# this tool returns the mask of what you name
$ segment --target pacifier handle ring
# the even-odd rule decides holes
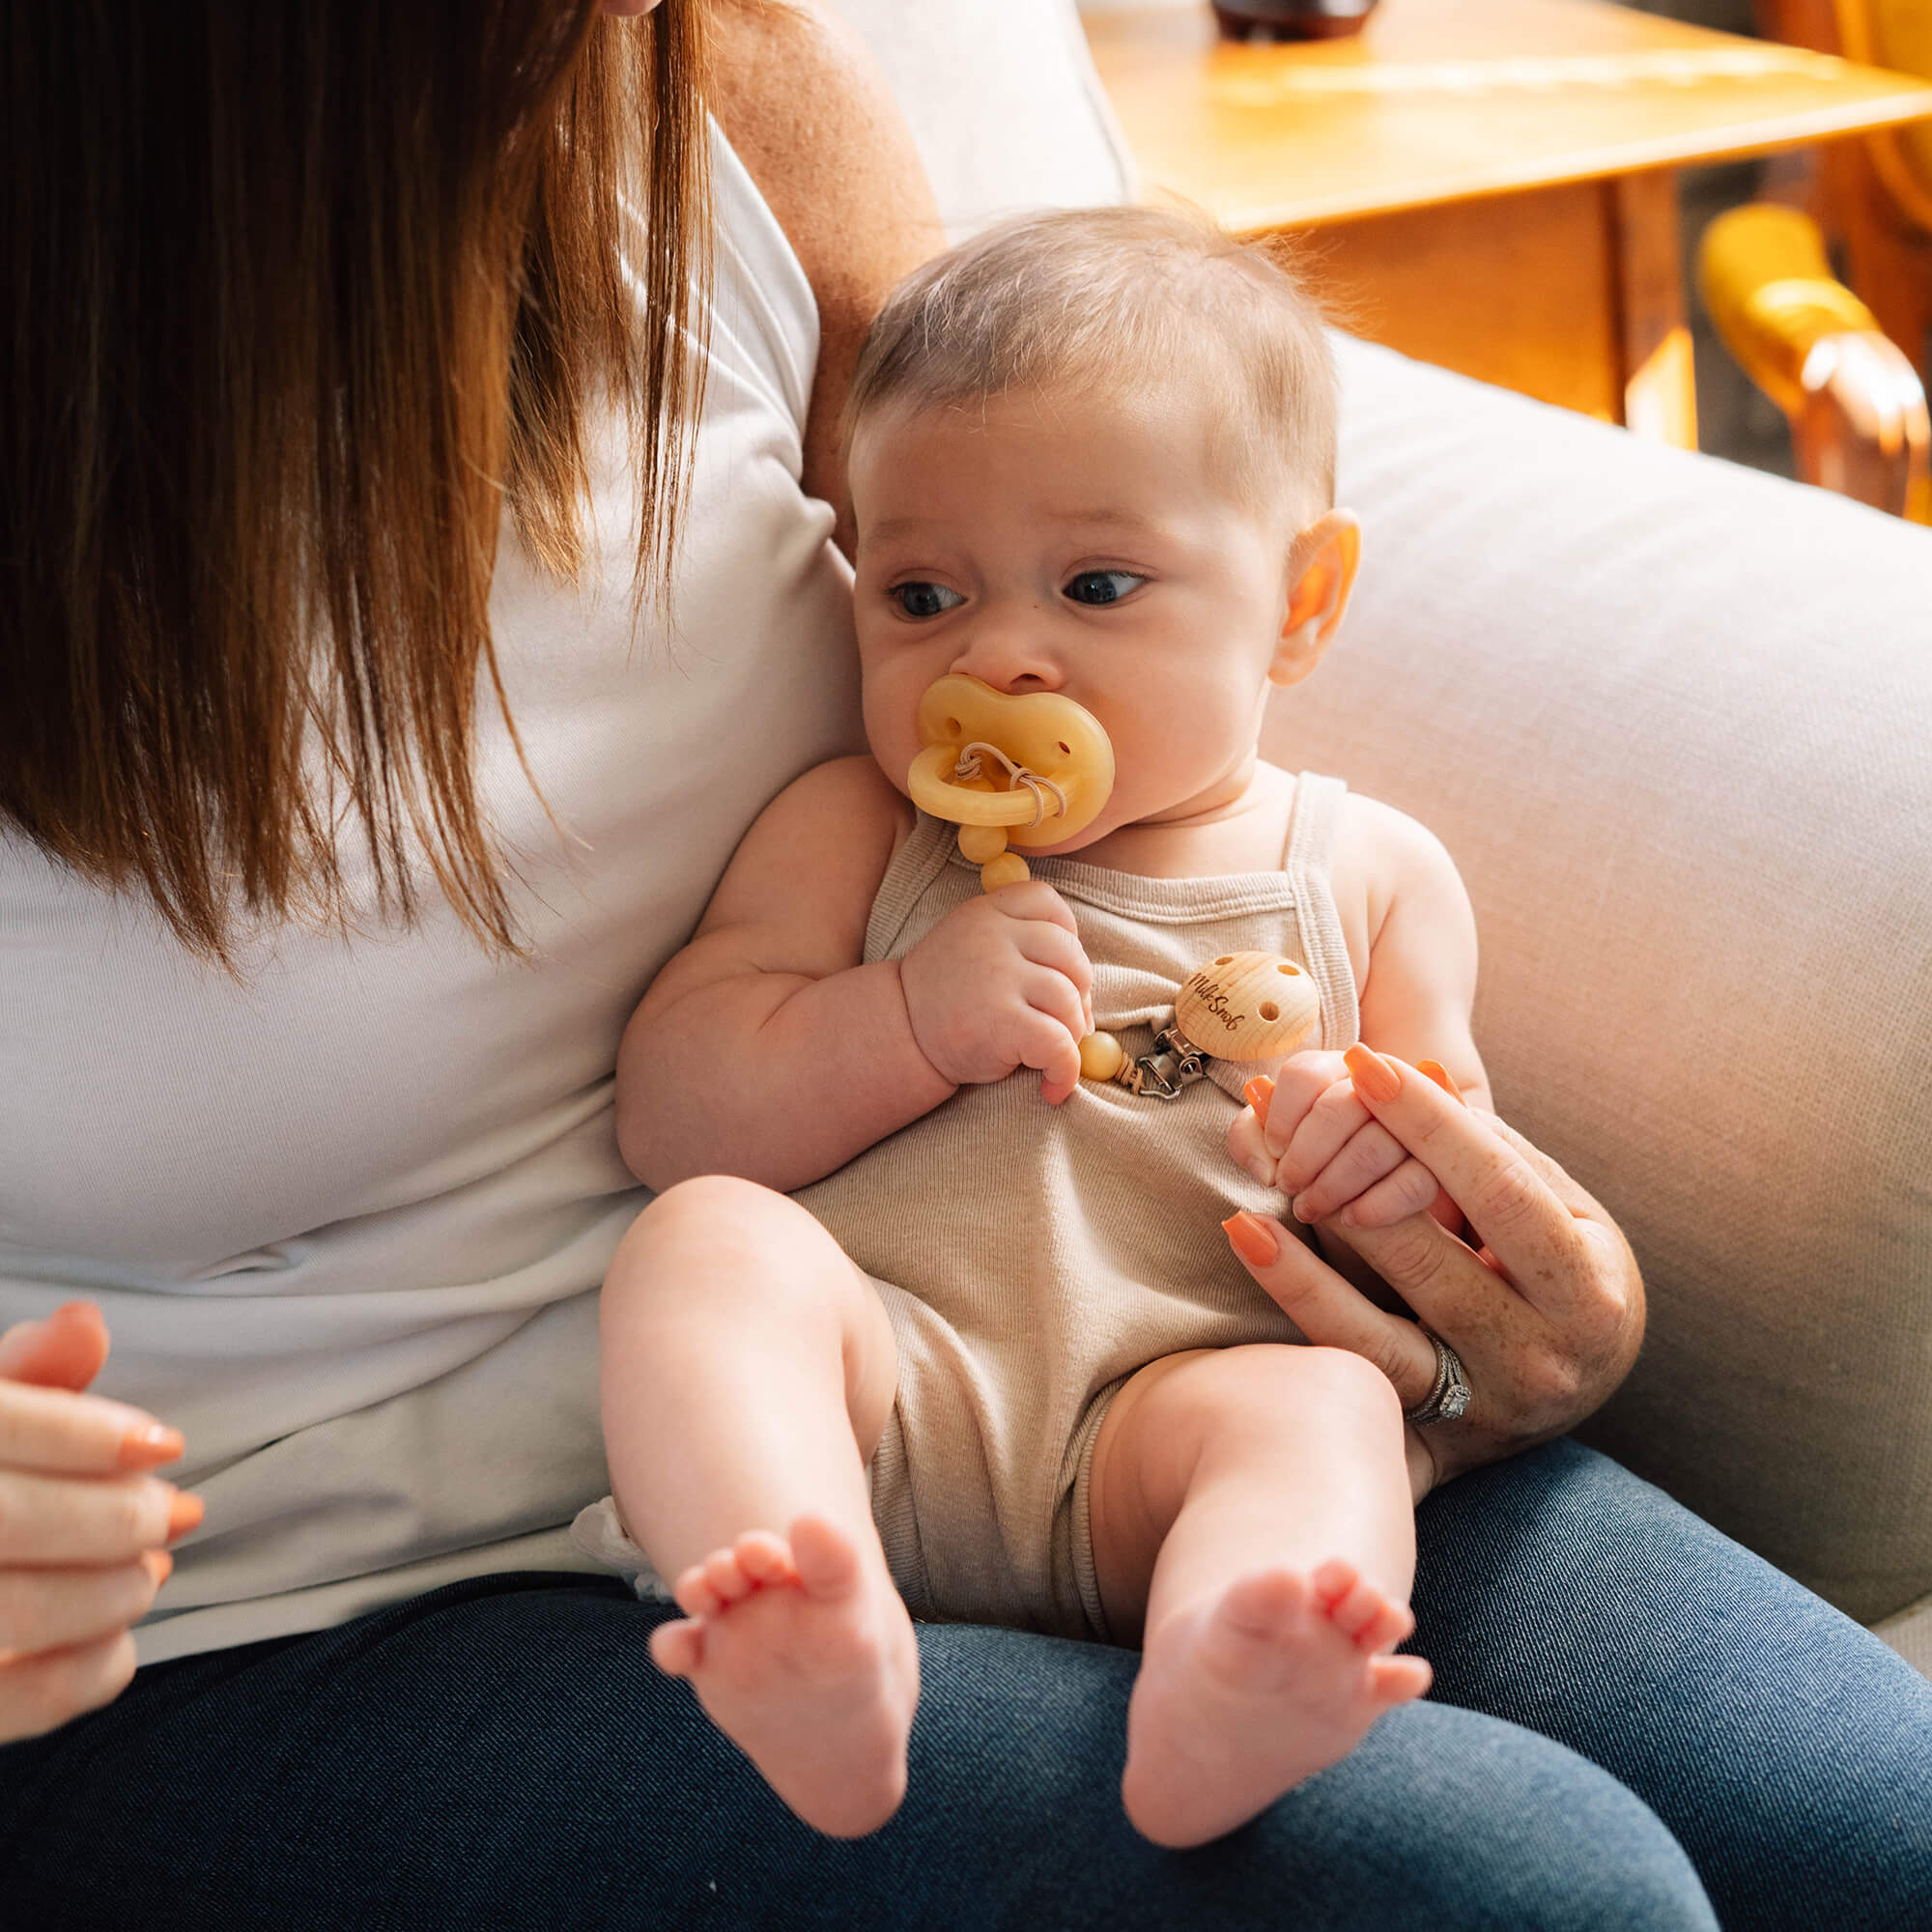
[[[1028,789],[982,791],[968,788],[955,778],[956,747],[948,743],[926,747],[915,757],[908,773],[908,788],[915,804],[931,815],[960,826],[1026,828],[1044,822],[1037,792]],[[1043,783],[1055,783],[1037,774],[1030,774]]]
[[[1042,823],[1047,815],[1043,792],[1051,792],[1055,802],[1055,815],[1065,816],[1068,809],[1065,791],[1057,781],[1032,770],[1009,756],[1001,748],[988,742],[977,740],[961,746],[952,775],[954,781],[980,777],[981,753],[990,753],[1007,769],[1012,787],[1027,786],[1035,798],[1034,827]]]

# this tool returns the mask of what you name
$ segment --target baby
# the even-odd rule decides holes
[[[862,354],[846,419],[866,726],[873,754],[821,765],[784,790],[746,835],[693,940],[655,980],[625,1036],[616,1080],[620,1144],[637,1174],[661,1191],[616,1255],[603,1294],[603,1400],[616,1512],[684,1611],[651,1645],[802,1819],[842,1836],[881,1825],[901,1800],[919,1664],[910,1615],[980,1620],[1141,1646],[1122,1795],[1133,1824],[1159,1844],[1192,1846],[1231,1830],[1353,1747],[1384,1709],[1425,1691],[1429,1666],[1393,1650],[1412,1628],[1413,1510],[1432,1466],[1388,1380],[1359,1356],[1307,1345],[1212,1229],[1262,1261],[1279,1187],[1295,1196],[1340,1264],[1349,1214],[1382,1224],[1431,1208],[1437,1186],[1361,1106],[1349,1069],[1389,1075],[1359,1039],[1414,1062],[1430,1054],[1473,1100],[1488,1096],[1469,1029],[1476,945],[1466,896],[1443,848],[1401,813],[1257,757],[1268,695],[1310,674],[1338,628],[1357,566],[1357,523],[1333,505],[1334,383],[1317,315],[1279,267],[1183,215],[1126,209],[1037,217],[996,231],[918,270],[885,307]],[[1012,697],[1059,692],[1088,709],[1112,738],[1119,778],[1101,813],[1065,843],[1030,849],[1033,878],[984,894],[950,825],[917,811],[904,793],[920,696],[949,672]],[[1228,1160],[1253,1069],[1219,1065],[1171,1102],[1079,1077],[1078,1042],[1098,1025],[1144,1053],[1196,966],[1241,950],[1285,954],[1321,994],[1320,1040],[1247,1098],[1266,1110],[1267,1185]]]

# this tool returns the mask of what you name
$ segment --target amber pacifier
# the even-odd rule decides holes
[[[1080,704],[1055,692],[1007,694],[965,674],[950,673],[934,682],[921,699],[915,722],[923,748],[911,765],[906,785],[915,803],[928,813],[962,826],[961,849],[981,865],[1011,846],[1056,845],[1089,826],[1103,809],[1114,785],[1115,764],[1111,742],[1097,720]]]

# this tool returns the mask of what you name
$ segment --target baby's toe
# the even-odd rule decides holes
[[[1330,1606],[1329,1615],[1334,1624],[1353,1641],[1367,1648],[1378,1647],[1373,1636],[1394,1606],[1380,1591],[1367,1581],[1359,1580]]]
[[[796,1573],[789,1547],[784,1539],[768,1530],[756,1530],[741,1535],[733,1548],[741,1571],[754,1583],[761,1586],[795,1580]]]
[[[701,1567],[704,1581],[725,1606],[742,1600],[754,1586],[745,1574],[733,1549],[724,1549],[714,1552],[705,1558]]]
[[[1271,1635],[1280,1631],[1307,1603],[1307,1587],[1299,1574],[1280,1568],[1239,1579],[1230,1587],[1222,1602],[1221,1613],[1232,1627],[1260,1635]]]
[[[790,1551],[798,1578],[809,1596],[825,1599],[846,1597],[860,1585],[861,1572],[857,1548],[843,1530],[824,1518],[805,1515],[790,1526]]]
[[[714,1549],[696,1568],[706,1587],[715,1597],[720,1609],[727,1609],[740,1599],[752,1595],[752,1580],[738,1566],[738,1556],[729,1549]]]
[[[1353,1634],[1353,1640],[1359,1649],[1380,1651],[1390,1649],[1410,1634],[1414,1627],[1413,1615],[1406,1605],[1383,1598],[1378,1608]]]
[[[696,1670],[701,1661],[703,1631],[700,1621],[691,1619],[663,1624],[651,1633],[648,1642],[649,1652],[654,1662],[665,1674],[675,1677],[686,1677]]]
[[[708,1581],[704,1564],[690,1567],[679,1575],[671,1588],[672,1600],[687,1616],[694,1618],[716,1614],[724,1607],[724,1600],[713,1589]]]
[[[1358,1585],[1360,1579],[1358,1571],[1350,1564],[1339,1558],[1325,1561],[1313,1572],[1310,1580],[1316,1598],[1325,1611],[1330,1611]]]
[[[1390,1706],[1419,1698],[1427,1692],[1433,1681],[1433,1669],[1426,1660],[1411,1656],[1377,1658],[1372,1662],[1369,1680],[1372,1692],[1379,1702]]]

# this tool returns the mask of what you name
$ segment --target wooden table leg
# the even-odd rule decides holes
[[[1620,421],[1624,406],[1619,302],[1604,189],[1600,183],[1578,183],[1323,225],[1301,233],[1314,283],[1345,327],[1407,355],[1607,421]]]
[[[1617,299],[1624,422],[1634,434],[1684,448],[1697,447],[1696,415],[1692,346],[1684,309],[1675,174],[1668,170],[1654,170],[1614,179],[1605,184]]]
[[[1608,181],[1578,183],[1304,229],[1310,268],[1346,326],[1411,355],[1632,428],[1636,434],[1690,449],[1696,446],[1694,371],[1682,285],[1674,174],[1662,169]]]

